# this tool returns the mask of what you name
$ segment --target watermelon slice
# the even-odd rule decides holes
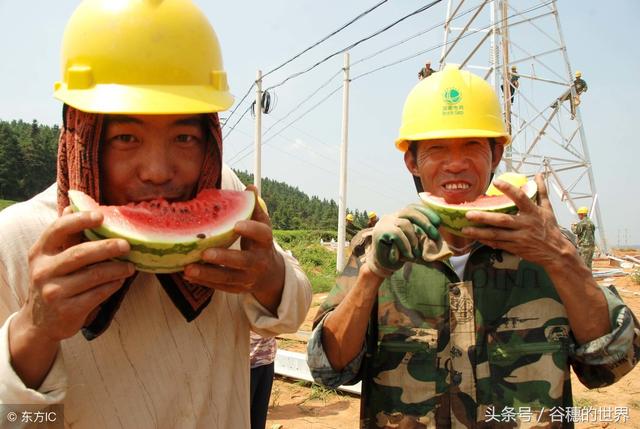
[[[427,192],[422,192],[419,195],[423,203],[436,212],[440,217],[442,222],[442,226],[447,230],[456,235],[462,236],[461,230],[467,226],[482,226],[482,225],[468,220],[465,215],[470,210],[500,213],[515,214],[518,212],[518,208],[510,198],[503,194],[490,196],[491,195],[483,195],[472,201],[459,204],[449,204],[442,198],[431,194]],[[529,180],[520,187],[531,200],[535,201],[537,193],[537,186],[534,180]]]
[[[89,196],[80,191],[72,190],[68,192],[71,206],[74,211],[100,211],[104,216],[103,224],[98,228],[85,231],[85,235],[92,240],[108,238],[123,238],[131,244],[131,251],[123,258],[133,263],[139,271],[158,273],[167,273],[181,271],[185,265],[199,261],[204,250],[213,247],[229,247],[238,237],[233,228],[236,222],[251,218],[255,202],[254,192],[248,191],[237,191],[209,189],[201,191],[192,201],[170,203],[163,198],[121,206],[101,206]]]

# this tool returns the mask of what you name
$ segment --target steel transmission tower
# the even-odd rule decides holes
[[[506,150],[501,169],[518,172],[531,176],[540,172],[544,173],[559,223],[566,225],[577,220],[576,209],[586,205],[599,233],[599,246],[602,251],[607,252],[607,245],[586,138],[576,95],[585,103],[593,103],[588,93],[578,94],[574,85],[574,73],[569,60],[555,0],[448,0],[440,64],[453,63],[482,76],[495,86],[496,92],[500,95],[507,124],[514,141]],[[518,77],[518,85],[512,98],[501,89],[508,88],[513,66]]]

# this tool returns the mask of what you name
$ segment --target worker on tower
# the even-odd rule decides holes
[[[573,84],[575,91],[574,104],[574,108],[580,104],[580,95],[588,90],[588,87],[586,81],[582,79],[582,75],[581,71],[575,71],[575,78]]]
[[[570,101],[571,119],[574,119],[576,114],[576,107],[581,103],[580,95],[588,90],[587,82],[582,78],[582,71],[575,71],[575,78],[571,85],[571,87],[562,94],[551,106],[554,109],[558,107],[558,103],[561,103],[568,100]],[[575,94],[572,98],[572,87]]]
[[[577,235],[577,243],[580,255],[584,261],[588,268],[592,269],[592,259],[595,248],[595,226],[588,216],[588,207],[580,207],[577,211],[579,222],[572,224],[571,227],[572,232]]]
[[[418,76],[419,80],[425,79],[435,72],[436,71],[431,68],[431,64],[430,62],[426,62],[424,67],[419,70]]]
[[[517,71],[517,67],[515,65],[511,67],[511,71],[508,76],[509,84],[509,94],[507,94],[510,98],[510,104],[513,104],[516,91],[519,86],[519,79],[520,77]],[[502,92],[504,92],[503,84],[501,85]]]

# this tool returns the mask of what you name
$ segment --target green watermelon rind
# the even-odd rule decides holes
[[[169,273],[183,271],[185,265],[201,261],[203,252],[209,248],[229,248],[240,236],[231,228],[225,232],[211,235],[205,238],[179,242],[148,242],[130,237],[124,234],[113,231],[103,225],[94,229],[85,229],[84,234],[88,239],[93,241],[111,238],[122,238],[129,242],[131,250],[127,255],[116,259],[132,262],[138,271],[153,273]],[[255,199],[252,199],[245,209],[235,221],[250,219],[254,209]],[[82,211],[70,197],[70,204],[74,212]]]
[[[515,214],[519,211],[517,207],[512,201],[509,205],[504,205],[497,207],[475,207],[471,205],[466,205],[463,207],[456,207],[452,205],[443,206],[429,198],[428,194],[423,192],[419,194],[422,203],[437,213],[441,220],[441,227],[455,235],[463,236],[461,230],[465,227],[482,227],[486,225],[471,221],[466,218],[467,211],[480,211],[496,213]],[[525,186],[525,191],[530,199],[535,202],[537,194],[537,184],[533,181],[529,181]]]

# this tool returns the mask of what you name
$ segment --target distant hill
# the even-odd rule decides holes
[[[261,178],[261,188],[262,197],[266,202],[274,229],[283,230],[337,230],[338,205],[334,200],[321,199],[315,196],[310,197],[305,193],[297,188],[284,183],[267,178]],[[354,215],[354,223],[361,226],[366,225],[368,219],[366,211],[347,210]],[[248,184],[253,183],[253,175],[245,171],[238,171],[234,170],[243,183]]]

